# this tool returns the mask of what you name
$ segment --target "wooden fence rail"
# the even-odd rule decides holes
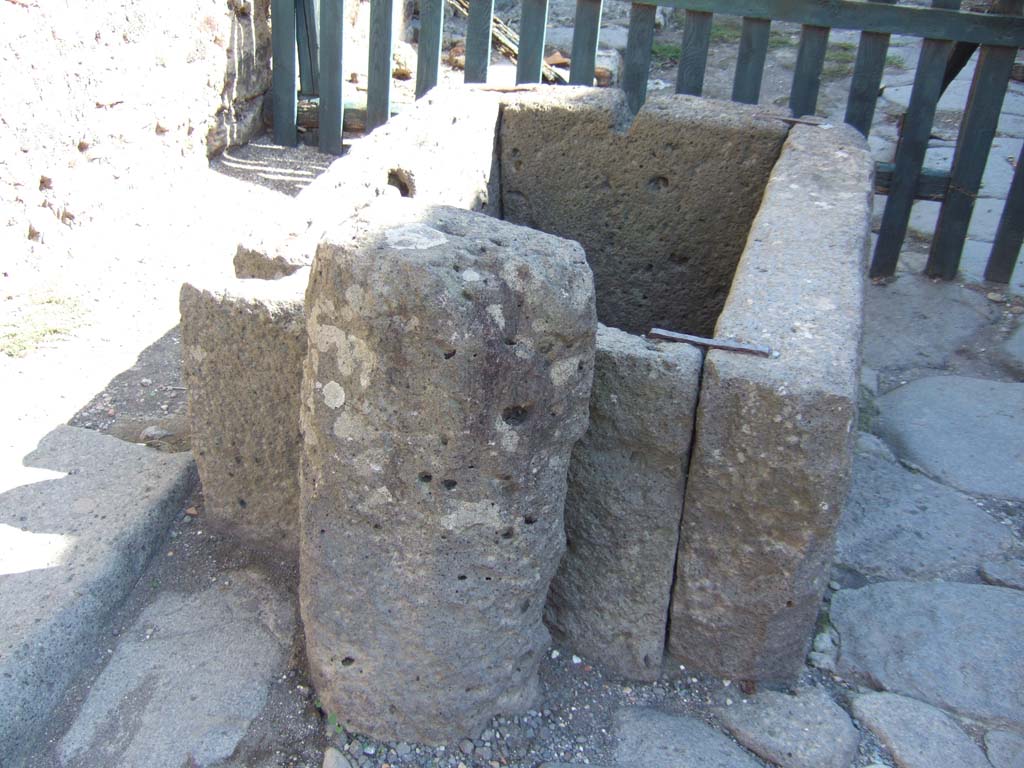
[[[955,277],[1018,48],[1024,46],[1023,0],[996,0],[996,14],[959,11],[960,0],[934,0],[931,8],[899,5],[893,0],[639,0],[632,4],[621,85],[631,109],[638,111],[646,99],[657,5],[681,9],[685,18],[675,90],[681,94],[701,96],[715,14],[742,18],[732,95],[734,101],[755,104],[759,101],[773,20],[802,25],[789,101],[792,116],[814,115],[831,29],[861,31],[844,120],[867,136],[872,125],[891,34],[921,37],[921,52],[894,162],[877,166],[876,191],[888,196],[869,274],[880,278],[894,274],[915,199],[942,201],[925,273],[947,279]],[[342,0],[319,0],[319,49],[313,0],[272,0],[274,69],[274,141],[283,144],[296,143],[296,50],[303,93],[318,89],[320,97],[320,150],[340,154],[343,99],[340,73]],[[548,0],[522,0],[518,42],[494,17],[493,0],[459,0],[463,11],[469,3],[464,82],[486,82],[493,34],[506,50],[517,45],[516,83],[539,83],[542,75]],[[951,167],[947,170],[923,167],[950,52],[956,42],[978,44],[980,52]],[[393,0],[371,0],[367,126],[371,131],[390,117]],[[1009,282],[1024,236],[1024,158],[1021,154],[985,274],[987,280]],[[577,0],[569,82],[575,85],[593,85],[602,9],[602,0]],[[421,0],[416,89],[418,99],[438,82],[445,0]]]

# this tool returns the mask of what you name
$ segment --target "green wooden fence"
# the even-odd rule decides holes
[[[788,104],[793,117],[814,115],[830,29],[856,30],[861,33],[844,120],[867,136],[871,128],[891,34],[921,37],[923,45],[894,163],[877,166],[876,190],[888,196],[869,274],[879,278],[894,274],[915,199],[939,200],[942,204],[926,268],[929,275],[950,279],[955,277],[1018,47],[1024,47],[1023,0],[996,0],[999,13],[983,14],[959,11],[960,0],[934,0],[930,8],[897,5],[894,0],[647,0],[632,2],[622,87],[634,112],[644,104],[651,62],[657,5],[686,11],[675,91],[682,94],[701,96],[714,14],[742,18],[732,97],[736,102],[758,103],[772,21],[800,23],[801,35]],[[312,0],[272,0],[274,69],[273,92],[275,142],[286,145],[296,144],[296,51],[300,66],[302,91],[319,93],[319,139],[321,151],[340,154],[343,101],[341,72],[342,0],[319,0],[319,14]],[[923,168],[949,54],[955,42],[975,43],[981,48],[951,167],[947,169]],[[367,111],[367,130],[383,125],[390,115],[393,0],[371,0]],[[1024,236],[1024,154],[1022,150],[984,276],[993,282],[1009,282]],[[602,0],[577,0],[569,84],[593,85]],[[418,99],[438,82],[445,0],[421,0],[416,92]],[[541,79],[548,0],[522,0],[517,83],[538,83]],[[485,82],[490,59],[493,0],[469,0],[464,82]]]

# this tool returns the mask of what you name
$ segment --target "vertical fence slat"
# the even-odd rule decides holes
[[[748,17],[743,17],[740,40],[731,100],[752,105],[758,103],[770,36],[770,20]]]
[[[685,20],[676,85],[676,93],[697,96],[702,94],[713,20],[713,13],[686,10]]]
[[[790,109],[793,116],[798,117],[815,113],[820,84],[821,73],[826,54],[830,29],[826,27],[803,25],[790,96]]]
[[[652,54],[652,47],[654,38],[656,6],[633,3],[631,8],[624,67],[622,86],[627,98],[627,104],[634,113],[638,112],[646,99],[646,92]]]
[[[319,148],[321,152],[331,154],[342,154],[343,102],[343,85],[342,58],[344,9],[342,0],[321,0],[320,31],[321,35],[319,53],[320,68],[319,135]]]
[[[540,83],[541,79],[548,8],[547,0],[522,0],[522,7],[519,32],[520,38],[516,80],[516,84],[533,83]]]
[[[390,98],[392,63],[392,34],[393,0],[371,0],[369,40],[369,58],[367,88],[367,132],[387,122],[390,116]]]
[[[602,7],[602,0],[577,0],[574,31],[571,55],[570,76],[570,84],[592,86],[594,80]]]
[[[315,98],[319,93],[319,37],[317,29],[317,21],[318,3],[314,0],[298,0],[296,9],[297,45],[298,49],[300,92],[304,95]]]
[[[984,275],[985,279],[992,282],[1009,283],[1024,240],[1024,146],[1022,146],[1003,212],[997,230],[994,243]]]
[[[296,146],[297,140],[296,40],[295,0],[272,0],[272,44],[273,66],[272,74],[273,132],[274,142],[279,145],[288,146]]]
[[[922,46],[908,110],[904,118],[902,136],[895,159],[892,185],[889,191],[870,272],[871,277],[889,276],[894,273],[908,225],[915,192],[923,163],[941,89],[946,63],[953,44],[948,41],[925,39]]]
[[[1016,53],[1014,48],[982,46],[961,124],[952,166],[948,191],[940,211],[925,270],[927,275],[950,280],[956,276],[971,217],[1002,107]]]
[[[418,42],[416,88],[416,98],[420,98],[428,91],[437,85],[439,74],[445,0],[420,0],[420,26]]]
[[[860,38],[845,115],[845,122],[854,127],[865,136],[869,135],[876,107],[890,41],[890,35],[884,33],[862,32]],[[871,0],[875,2],[894,4],[896,0]]]
[[[469,15],[467,25],[466,48],[466,57],[464,77],[464,83],[486,83],[491,55],[491,44],[494,0],[469,0]]]

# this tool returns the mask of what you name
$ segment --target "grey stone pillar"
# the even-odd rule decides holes
[[[538,702],[538,663],[550,639],[541,619],[546,593],[564,548],[563,507],[570,450],[585,430],[593,367],[596,323],[592,277],[581,248],[575,243],[462,210],[420,207],[406,200],[382,214],[378,205],[331,233],[319,246],[307,298],[309,349],[304,372],[301,419],[304,438],[301,486],[301,601],[311,673],[322,704],[349,727],[380,739],[443,742],[475,732],[496,713],[521,711]]]
[[[631,679],[656,680],[661,672],[684,491],[702,362],[701,350],[687,344],[658,343],[599,325],[589,429],[573,450],[566,503],[567,549],[549,593],[547,618],[554,630],[563,633],[576,652],[601,663],[612,673]]]
[[[303,299],[309,272],[307,268],[280,281],[232,280],[212,288],[184,284],[180,293],[183,377],[187,386],[192,447],[203,486],[206,519],[209,524],[261,546],[284,549],[294,558],[298,549],[299,395],[306,341]]]

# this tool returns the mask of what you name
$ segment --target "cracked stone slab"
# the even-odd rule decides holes
[[[952,351],[961,346],[985,326],[996,319],[998,312],[984,296],[952,282],[934,283],[918,275],[907,274],[886,285],[868,285],[865,290],[864,324],[864,364],[881,371],[921,368],[943,368]],[[935,339],[944,339],[944,344],[936,344]]]
[[[833,566],[855,573],[869,581],[904,580],[926,580],[939,577],[976,582],[978,566],[987,560],[998,557],[1013,545],[1014,539],[1010,531],[960,493],[900,465],[892,456],[876,451],[858,450],[854,462],[852,488],[839,528]]]
[[[885,582],[854,590],[842,590],[832,595],[831,622],[840,635],[839,675],[880,689],[913,697],[945,710],[989,724],[1024,728],[1024,595],[1015,590],[983,585],[934,582],[925,583]]]
[[[988,758],[994,768],[1024,768],[1024,736],[1011,732],[994,730],[985,734],[984,742]]]
[[[59,754],[66,768],[88,768],[99,765],[116,765],[122,768],[146,768],[150,766],[206,766],[230,756],[267,700],[270,683],[287,662],[295,628],[295,610],[287,595],[263,576],[251,571],[236,571],[206,590],[193,594],[165,593],[148,606],[120,640],[109,662],[95,682],[78,716],[59,744]]]
[[[104,620],[129,592],[195,485],[195,466],[189,454],[166,454],[87,429],[62,426],[50,433],[24,461],[40,478],[0,493],[0,659],[0,751],[5,765],[18,766],[32,751],[49,712],[57,705],[75,674],[105,648]]]
[[[616,717],[616,732],[618,739],[615,755],[616,763],[622,766],[642,765],[646,768],[760,768],[760,762],[721,732],[692,717],[669,714],[652,708],[634,707],[621,710]]]
[[[878,432],[892,447],[898,456],[921,468],[932,477],[969,493],[1018,500],[1024,499],[1024,394],[1024,383],[1009,383],[958,376],[936,376],[916,380],[881,397],[876,402],[879,409]]]
[[[979,570],[980,577],[988,584],[1020,590],[1024,590],[1024,559],[1019,555],[996,561],[988,561],[982,564]]]
[[[938,766],[956,766],[960,768],[990,768],[986,756],[953,719],[936,708],[907,697],[885,693],[868,693],[853,699],[852,709],[854,716],[877,737],[891,753],[898,768],[934,768]]]
[[[760,693],[740,704],[719,710],[724,726],[741,744],[762,758],[784,768],[847,768],[856,755],[859,742],[859,733],[844,710],[837,705],[825,691],[817,688],[800,689],[795,696],[771,691]]]

